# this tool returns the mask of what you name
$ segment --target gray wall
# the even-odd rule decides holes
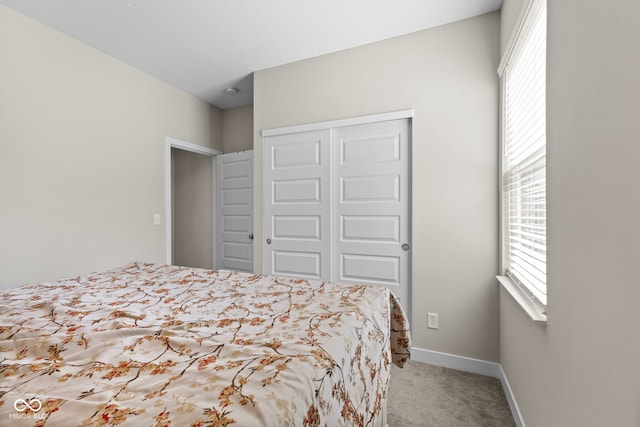
[[[548,324],[546,328],[533,324],[505,291],[500,296],[501,362],[528,427],[616,426],[633,427],[640,425],[640,335],[640,282],[638,275],[640,228],[637,223],[640,216],[640,141],[640,78],[640,51],[637,44],[640,39],[640,1],[565,0],[548,2],[547,163],[548,197]],[[514,23],[503,20],[503,37]],[[505,9],[514,0],[504,0]]]
[[[498,362],[498,289],[495,283],[497,268],[497,160],[498,93],[499,13],[494,13],[365,46],[261,71],[254,73],[254,147],[255,151],[254,232],[257,242],[263,242],[262,205],[262,141],[260,132],[264,129],[414,108],[413,137],[414,230],[413,337],[415,347]],[[440,330],[427,330],[427,311],[440,313]],[[255,244],[256,271],[261,272],[262,245]]]
[[[501,54],[504,52],[515,30],[515,25],[519,22],[521,22],[521,14],[524,12],[523,9],[529,2],[529,0],[504,0],[501,9],[500,50]]]
[[[253,105],[245,106],[222,111],[222,129],[223,149],[224,153],[238,152],[253,149]]]
[[[214,267],[213,260],[213,176],[212,157],[179,149],[172,148],[173,208],[172,215],[173,225],[172,264],[176,265],[210,269]]]
[[[105,54],[0,5],[0,171],[0,287],[50,280],[113,267],[135,260],[165,262],[164,226],[164,143],[167,136],[218,149],[223,148],[214,125],[220,112],[209,105]],[[162,225],[153,226],[153,213],[162,213]]]

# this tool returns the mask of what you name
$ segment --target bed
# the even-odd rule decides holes
[[[350,285],[226,271],[216,271],[136,262],[110,271],[0,291],[0,425],[23,426],[246,426],[377,426],[385,424],[385,404],[391,362],[401,367],[409,356],[410,341],[407,318],[394,295],[386,287]]]

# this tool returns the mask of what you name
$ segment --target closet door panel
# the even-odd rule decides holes
[[[323,130],[265,137],[264,142],[264,195],[265,201],[264,218],[264,267],[265,273],[289,276],[330,280],[331,274],[331,175],[331,158],[330,131]]]
[[[383,285],[389,287],[403,302],[408,301],[410,285],[410,165],[409,156],[410,148],[408,120],[394,120],[333,129],[334,168],[333,177],[334,193],[332,254],[334,261],[333,280],[339,282]]]

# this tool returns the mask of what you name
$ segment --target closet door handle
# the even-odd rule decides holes
[[[254,236],[253,233],[250,233],[248,236],[249,239],[252,240],[253,240]]]
[[[405,243],[401,245],[402,250],[404,251],[408,251],[410,249],[410,245],[407,243]]]
[[[266,241],[267,245],[270,245],[272,242],[273,241],[269,238],[267,238]]]

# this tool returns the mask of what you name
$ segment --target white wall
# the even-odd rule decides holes
[[[499,13],[493,13],[440,27],[344,51],[254,73],[254,116],[255,182],[254,259],[262,260],[263,225],[262,220],[262,141],[260,132],[264,129],[414,108],[413,132],[414,238],[413,340],[416,347],[493,361],[498,361],[498,291],[494,278],[497,271],[497,116],[499,32]],[[440,313],[440,329],[436,331],[427,329],[427,311]],[[256,270],[263,271],[258,260]]]
[[[221,150],[221,142],[214,124],[220,121],[218,110],[197,99],[94,49],[0,5],[0,179],[0,287],[50,280],[113,267],[135,260],[164,262],[164,220],[161,226],[153,226],[153,214],[164,211],[163,191],[164,143],[167,136]]]
[[[640,1],[565,0],[548,2],[547,162],[548,224],[548,324],[546,328],[533,324],[505,291],[500,296],[501,361],[527,427],[617,426],[636,427],[640,425],[640,282],[638,275],[640,228],[637,224],[640,213],[640,120],[640,51],[637,44],[640,39]],[[503,27],[514,25],[503,20]],[[505,0],[504,7],[514,0]]]

